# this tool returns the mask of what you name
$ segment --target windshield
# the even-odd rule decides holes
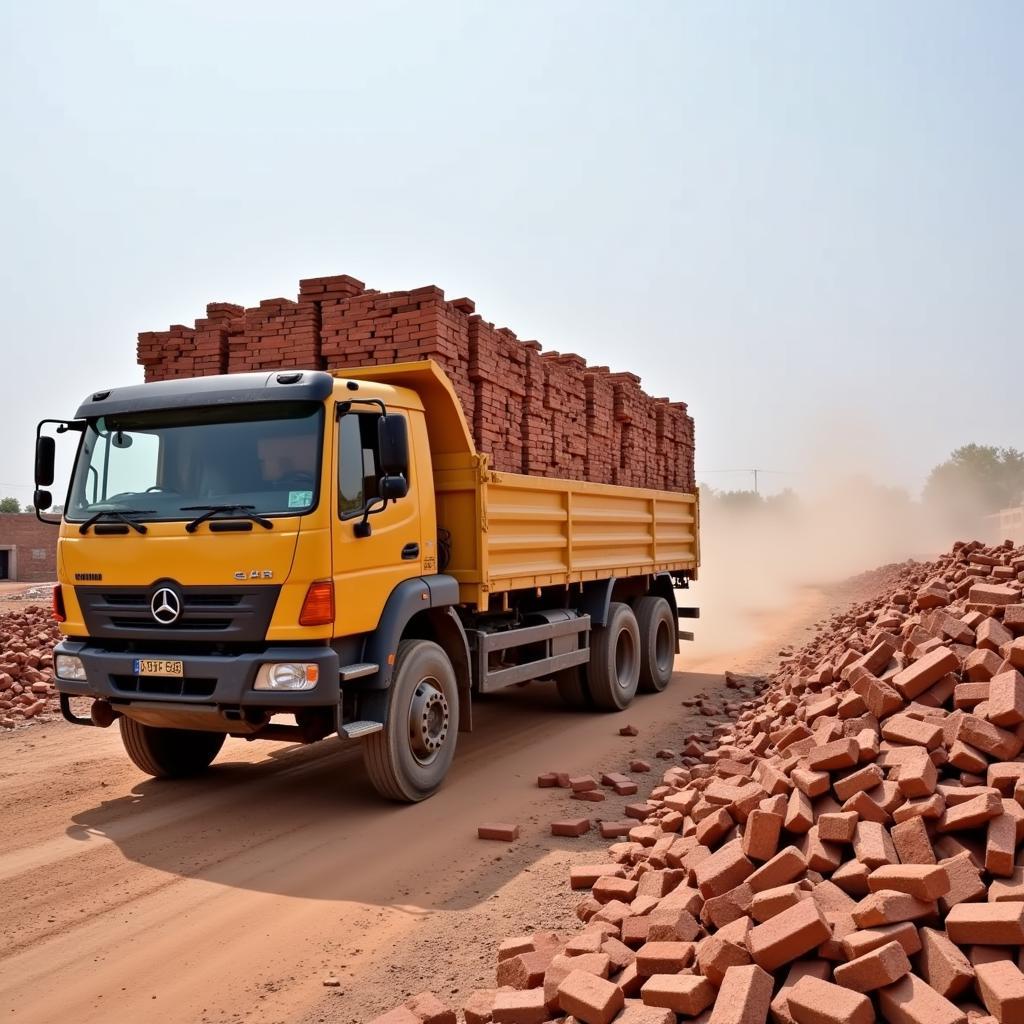
[[[194,520],[197,506],[240,505],[260,515],[299,514],[310,510],[317,502],[321,455],[323,405],[315,402],[265,402],[252,404],[126,414],[97,418],[86,426],[72,481],[65,518],[80,522],[106,509],[138,512],[140,520]]]

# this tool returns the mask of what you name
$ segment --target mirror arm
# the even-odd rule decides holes
[[[376,512],[383,511],[387,504],[387,499],[376,497],[373,498],[365,505],[362,519],[354,525],[354,536],[358,538],[364,538],[372,535],[372,527],[368,521],[371,514]],[[380,502],[380,507],[375,507],[376,502]]]
[[[379,399],[347,399],[337,404],[337,419],[351,412],[351,408],[354,404],[371,405],[379,408],[382,417],[387,418],[387,412],[385,403]]]

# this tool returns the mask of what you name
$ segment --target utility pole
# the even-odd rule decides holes
[[[759,494],[758,485],[758,477],[759,469],[754,469],[752,470],[754,482],[754,488],[755,494]]]

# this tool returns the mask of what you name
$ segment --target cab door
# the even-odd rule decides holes
[[[334,527],[335,635],[342,636],[374,630],[389,594],[402,580],[423,575],[420,505],[421,482],[417,478],[416,437],[409,423],[409,487],[407,495],[379,510],[378,483],[381,475],[377,433],[380,411],[355,409],[337,418],[335,482],[333,500]],[[405,410],[388,410],[388,414],[410,418]],[[366,508],[370,502],[378,508],[366,517]]]

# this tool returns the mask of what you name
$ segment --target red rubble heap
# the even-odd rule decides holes
[[[49,609],[31,605],[22,610],[0,614],[0,728],[11,729],[34,721],[47,720],[58,711],[57,694],[52,682],[53,647],[60,636]]]
[[[936,562],[885,567],[879,597],[832,618],[803,649],[788,654],[769,681],[742,681],[743,700],[724,705],[730,720],[697,735],[709,748],[668,767],[644,804],[631,805],[641,819],[595,863],[571,869],[570,885],[589,892],[576,909],[584,928],[574,936],[528,935],[505,943],[497,980],[507,994],[481,989],[466,1004],[466,1019],[519,1021],[658,1022],[833,1024],[955,1024],[1024,1021],[1024,865],[1024,617],[1024,549],[961,543]]]
[[[267,298],[251,309],[228,303],[212,303],[194,326],[175,325],[166,330],[139,333],[137,353],[147,381],[289,367],[330,370],[434,359],[453,381],[478,450],[489,454],[493,470],[686,492],[694,491],[694,430],[685,404],[646,395],[637,376],[589,366],[579,355],[542,350],[536,341],[520,341],[513,332],[482,319],[471,299],[446,300],[443,290],[434,286],[381,293],[346,275],[302,280],[297,298]]]

